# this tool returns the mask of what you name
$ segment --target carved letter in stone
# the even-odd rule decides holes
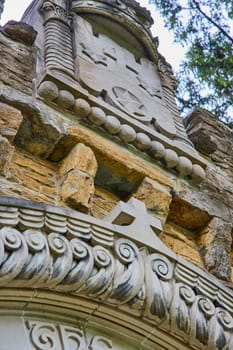
[[[112,349],[112,342],[108,339],[104,337],[98,336],[94,336],[96,337],[93,337],[88,348],[88,350],[103,350]]]

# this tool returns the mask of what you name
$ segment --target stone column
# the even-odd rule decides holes
[[[65,73],[71,76],[75,75],[74,74],[73,54],[72,43],[72,38],[71,27],[69,22],[67,6],[65,0],[58,0],[54,1],[45,1],[42,7],[42,11],[44,15],[45,41],[45,64],[47,69],[53,70]]]

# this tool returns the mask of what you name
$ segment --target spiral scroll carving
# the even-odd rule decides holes
[[[92,232],[93,218],[89,222],[81,217],[67,218],[59,213],[50,212],[46,213],[42,209],[33,211],[27,208],[17,209],[9,207],[9,216],[2,205],[0,212],[0,287],[25,287],[56,290],[82,296],[86,298],[92,298],[96,301],[118,306],[124,304],[130,314],[136,315],[165,330],[179,339],[184,339],[190,348],[197,349],[225,350],[232,348],[233,321],[232,316],[233,311],[231,295],[227,290],[219,292],[219,284],[193,268],[190,273],[190,266],[176,260],[173,255],[157,252],[151,253],[151,248],[140,247],[121,233],[114,231],[115,227],[108,224],[103,229],[98,221],[95,225],[95,240],[91,236]],[[42,350],[55,349],[59,342],[57,329],[51,326],[37,324],[30,327],[30,336],[35,348]],[[76,343],[81,345],[80,334],[75,331]],[[109,227],[110,231],[107,243],[103,239]],[[111,348],[109,343],[100,343],[107,348]],[[67,341],[69,344],[69,338],[66,334]],[[93,346],[94,342],[88,345]]]
[[[154,258],[151,265],[152,270],[157,276],[163,280],[167,280],[167,281],[171,279],[173,275],[173,270],[171,265],[168,259],[163,256],[161,256],[157,254]]]
[[[232,332],[233,328],[233,320],[230,314],[224,310],[218,310],[217,313],[217,318],[219,322],[223,327],[226,330],[231,330]]]

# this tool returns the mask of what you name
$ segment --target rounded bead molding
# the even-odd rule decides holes
[[[39,86],[38,91],[39,96],[49,101],[53,101],[58,98],[59,94],[59,90],[55,83],[54,83],[50,81],[45,81]]]
[[[91,110],[90,114],[88,115],[88,119],[94,124],[98,126],[100,126],[104,124],[106,120],[106,116],[103,110],[98,107],[92,107]]]
[[[176,167],[181,176],[187,176],[191,174],[192,172],[192,163],[188,158],[181,156],[180,158],[179,156],[179,161],[177,167]]]
[[[151,141],[149,137],[147,135],[143,133],[137,133],[136,139],[135,141],[135,145],[138,149],[142,150],[146,150],[150,148],[151,146]]]
[[[197,164],[193,164],[192,167],[192,177],[193,181],[198,182],[198,183],[202,181],[205,177],[205,172],[203,168],[199,165]]]
[[[81,98],[79,98],[75,100],[74,108],[74,112],[76,116],[80,118],[84,118],[88,116],[90,114],[91,110],[90,104],[85,100]]]
[[[165,156],[166,152],[165,148],[161,143],[156,141],[152,141],[151,144],[150,154],[156,159],[161,159]]]
[[[122,124],[121,127],[120,131],[119,136],[124,142],[129,143],[133,142],[135,140],[137,135],[135,130],[130,126],[126,124]]]
[[[75,99],[74,95],[68,91],[58,88],[54,82],[50,81],[43,81],[38,89],[38,95],[44,99],[49,101],[53,101],[65,109],[72,111],[78,120],[79,119],[88,118],[89,121],[95,125],[104,128],[109,134],[118,136],[123,141],[126,143],[133,143],[135,147],[142,151],[144,151],[151,155],[154,159],[159,160],[166,166],[166,168],[175,170],[183,177],[190,177],[194,182],[199,183],[205,178],[205,171],[199,164],[193,164],[191,160],[184,156],[179,156],[174,150],[167,148],[159,141],[153,140],[144,132],[138,132],[131,126],[127,124],[121,124],[121,121],[115,115],[106,115],[102,109],[96,106],[91,106],[85,99],[81,98]]]
[[[121,124],[119,120],[116,117],[112,116],[107,116],[106,119],[104,126],[107,131],[111,134],[117,134],[119,133],[121,128]]]
[[[65,90],[60,90],[59,93],[59,95],[57,99],[57,103],[61,106],[66,109],[70,109],[74,106],[75,100],[74,96],[69,92]]]
[[[166,149],[166,151],[164,159],[165,162],[167,167],[170,169],[175,168],[179,161],[179,160],[178,156],[176,152],[170,149]]]

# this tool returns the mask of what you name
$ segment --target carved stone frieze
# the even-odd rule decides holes
[[[233,311],[232,292],[223,286],[211,276],[179,258],[167,248],[163,244],[154,233],[160,231],[159,222],[146,213],[141,202],[134,200],[128,204],[120,203],[104,222],[83,214],[78,214],[72,211],[14,199],[1,198],[0,217],[0,286],[25,287],[55,290],[89,298],[113,306],[124,306],[128,313],[151,323],[185,341],[191,348],[202,349],[205,345],[208,349],[219,350],[231,349],[233,342],[232,336],[233,326],[232,315]],[[49,333],[48,337],[43,339],[52,339],[50,343],[52,349],[59,349],[59,345],[51,345],[59,342],[62,333],[69,342],[69,334],[74,330],[66,330],[50,326],[32,323],[28,327],[31,339],[35,349],[51,349],[39,344],[40,340],[39,332],[44,329],[44,334]],[[71,338],[77,340],[81,344],[82,339],[81,332],[77,331]],[[97,340],[91,340],[89,349],[98,349]],[[111,343],[105,341],[105,348],[111,348]],[[140,210],[143,220],[137,215]]]
[[[26,322],[26,327],[28,331],[30,342],[32,346],[32,349],[39,350],[96,350],[113,349],[112,341],[104,337],[100,336],[94,336],[90,338],[92,339],[87,339],[86,335],[82,329],[75,327],[61,325],[59,324],[47,323],[39,321],[34,321],[30,320]]]

